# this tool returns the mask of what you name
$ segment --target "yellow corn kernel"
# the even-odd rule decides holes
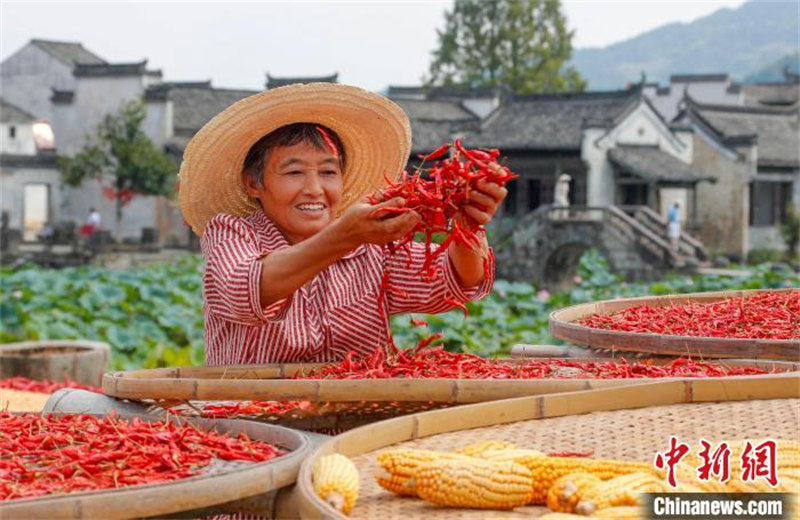
[[[644,513],[639,506],[618,506],[599,510],[592,514],[591,518],[598,518],[612,520],[636,520],[645,519]]]
[[[320,457],[316,462],[312,471],[312,478],[314,489],[317,495],[336,510],[347,514],[352,510],[358,497],[359,489],[359,477],[357,469],[351,459],[336,453]]]
[[[587,473],[575,473],[558,477],[547,492],[546,502],[549,509],[556,512],[574,513],[576,506],[588,489],[596,486],[603,482],[603,481],[594,475]]]
[[[383,472],[378,478],[379,485],[389,491],[403,495],[417,496],[414,479],[420,465],[438,459],[471,459],[472,457],[458,453],[413,449],[393,449],[378,454],[377,460]]]
[[[651,493],[666,492],[670,489],[663,480],[651,473],[634,473],[616,477],[601,484],[587,489],[582,499],[575,508],[578,514],[591,515],[599,510],[616,506],[631,506],[640,505],[640,493]]]
[[[538,520],[586,520],[586,516],[569,513],[559,512],[550,512],[538,517]]]
[[[420,498],[436,504],[454,507],[489,509],[511,509],[527,504],[530,500],[533,484],[533,478],[530,471],[525,466],[511,462],[496,462],[472,458],[466,459],[438,459],[420,466],[416,474],[416,489]]]
[[[537,450],[516,448],[508,449],[487,450],[475,456],[482,459],[497,461],[514,461],[521,458],[547,456],[542,452]]]
[[[531,504],[546,505],[547,492],[556,480],[561,476],[580,472],[592,474],[602,480],[607,480],[620,475],[643,472],[655,472],[652,464],[639,462],[581,458],[575,458],[540,456],[526,456],[517,458],[513,461],[528,467],[534,477],[534,491]]]
[[[485,440],[469,444],[452,451],[455,453],[476,457],[480,457],[482,453],[492,450],[503,450],[516,448],[515,444],[510,442],[502,441]]]

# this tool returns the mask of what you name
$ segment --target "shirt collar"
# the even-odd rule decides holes
[[[286,238],[275,223],[264,214],[263,210],[259,210],[251,216],[251,220],[258,230],[260,235],[266,240],[266,247],[272,251],[284,248],[290,245]],[[350,259],[361,255],[366,252],[366,245],[363,244],[342,257],[342,259]]]

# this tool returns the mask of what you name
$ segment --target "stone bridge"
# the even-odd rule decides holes
[[[499,237],[496,246],[498,276],[510,280],[529,282],[552,289],[560,289],[570,284],[582,255],[588,249],[598,249],[608,261],[613,270],[622,274],[629,280],[655,278],[672,269],[690,269],[707,262],[707,254],[701,243],[683,232],[677,252],[673,251],[666,238],[666,220],[646,206],[619,207],[615,206],[574,206],[567,208],[543,206],[523,217],[505,237]]]

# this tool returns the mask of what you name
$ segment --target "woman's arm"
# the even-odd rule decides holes
[[[455,269],[458,280],[462,287],[469,288],[476,286],[484,280],[484,260],[488,254],[488,244],[483,233],[479,238],[479,247],[475,249],[454,242],[449,246],[448,253]],[[476,189],[469,193],[472,204],[464,206],[464,214],[469,216],[481,226],[489,223],[507,194],[507,190],[497,184],[480,180],[476,185]]]
[[[381,245],[401,238],[416,225],[420,217],[414,211],[387,218],[372,215],[377,208],[402,206],[402,199],[393,199],[373,206],[364,200],[353,205],[339,218],[315,235],[301,242],[273,252],[261,259],[261,272],[260,287],[261,306],[265,308],[295,292],[309,280],[354,249],[365,243],[377,244]]]

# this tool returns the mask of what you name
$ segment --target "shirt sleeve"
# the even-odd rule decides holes
[[[429,279],[425,277],[421,270],[424,264],[425,250],[424,244],[415,242],[411,244],[410,255],[403,250],[388,254],[385,259],[385,270],[388,275],[385,294],[389,314],[395,314],[411,312],[436,314],[448,311],[456,307],[455,302],[463,304],[468,301],[481,299],[490,293],[494,282],[495,262],[493,250],[489,247],[487,275],[481,283],[471,288],[465,288],[460,285],[455,268],[446,251],[441,252],[434,261],[435,267],[433,277]],[[439,249],[437,244],[432,250]]]
[[[260,295],[261,260],[272,252],[260,248],[252,225],[244,219],[226,215],[217,215],[206,225],[201,242],[201,249],[207,260],[203,281],[205,302],[211,312],[225,320],[244,325],[260,325],[269,321],[277,321],[284,318],[292,297],[283,298],[265,308],[261,306]]]

